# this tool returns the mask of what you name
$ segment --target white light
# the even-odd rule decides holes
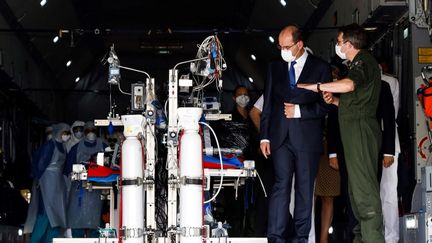
[[[68,67],[71,65],[72,61],[70,59],[66,64],[67,68]]]
[[[80,78],[81,77],[77,77],[75,80],[76,83],[79,82]]]
[[[333,232],[333,228],[334,227],[330,226],[328,232],[330,234],[334,233]]]
[[[170,54],[170,51],[168,50],[160,50],[159,49],[158,54]]]
[[[406,39],[408,37],[409,33],[408,27],[407,29],[406,27],[403,31],[403,38]]]
[[[53,43],[54,43],[58,42],[59,38],[60,37],[56,36],[53,38]]]
[[[250,77],[248,78],[251,83],[253,83],[255,81],[251,78],[253,77]]]
[[[40,3],[41,6],[43,7],[47,2],[47,0],[41,0]]]
[[[256,60],[256,56],[253,54],[251,54],[251,59],[255,61]]]
[[[364,30],[367,31],[374,31],[378,29],[378,27],[365,27]]]
[[[273,37],[271,36],[268,37],[268,38],[271,43],[274,43],[275,41]]]
[[[281,5],[284,7],[286,6],[286,1],[284,0],[280,0]]]
[[[18,235],[21,236],[22,236],[23,232],[23,230],[21,229],[18,230]]]
[[[417,223],[417,219],[415,215],[407,215],[405,220],[405,224],[407,229],[417,229],[418,227]]]

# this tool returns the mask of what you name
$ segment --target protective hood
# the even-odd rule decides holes
[[[64,123],[60,123],[53,125],[53,130],[52,135],[53,133],[53,139],[54,139],[58,142],[62,142],[62,133],[65,132],[69,132],[70,128],[70,126],[68,124]]]
[[[72,137],[72,139],[76,139],[78,142],[80,139],[75,137],[73,130],[76,127],[84,127],[85,123],[82,121],[76,120],[78,121],[75,121],[72,125],[70,130]]]
[[[96,129],[96,128],[93,121],[89,121],[85,123],[84,126],[84,130],[89,129]]]
[[[84,138],[84,142],[85,141],[89,143],[95,143],[97,137],[95,133],[94,132],[90,132],[92,133],[88,133]],[[84,131],[88,130],[89,129],[95,130],[96,129],[95,125],[93,121],[89,121],[85,123],[84,127]]]
[[[82,121],[76,120],[72,125],[70,130],[71,134],[71,138],[70,139],[66,144],[66,148],[68,152],[69,152],[72,147],[79,142],[82,138],[77,138],[74,133],[73,130],[74,127],[84,127],[85,123]]]

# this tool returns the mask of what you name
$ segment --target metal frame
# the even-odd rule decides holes
[[[118,240],[114,238],[54,238],[52,243],[118,243]],[[267,238],[209,238],[204,242],[211,243],[267,243]],[[161,237],[157,238],[157,243],[172,243],[171,238],[166,238]]]
[[[177,196],[178,196],[177,192],[179,179],[177,161],[178,125],[177,118],[178,98],[177,94],[178,84],[178,70],[172,69],[169,72],[169,82],[168,123],[167,145],[168,149],[167,160],[166,162],[168,166],[168,203],[167,207],[168,211],[167,215],[168,219],[167,226],[168,237],[172,239],[176,239],[175,242],[179,242],[176,236],[178,234],[177,229]]]
[[[144,132],[145,132],[146,168],[144,172],[144,186],[146,198],[146,212],[145,210],[146,219],[145,223],[147,232],[151,232],[156,230],[155,211],[155,180],[156,146],[155,139],[156,141],[155,132],[155,120],[156,112],[151,104],[146,104],[146,124]],[[154,79],[152,78],[146,80],[146,87],[147,91],[154,95]]]

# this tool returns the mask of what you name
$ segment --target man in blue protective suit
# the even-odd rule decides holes
[[[89,191],[82,187],[82,181],[72,181],[69,197],[69,203],[67,211],[68,221],[68,225],[72,230],[72,238],[95,237],[99,237],[98,229],[101,223],[101,213],[102,211],[101,190],[95,190]],[[85,137],[78,143],[71,148],[67,158],[67,162],[64,173],[67,175],[71,174],[73,164],[85,163],[95,154],[99,152],[103,152],[107,145],[103,143],[101,139],[96,137],[96,128],[93,122],[86,122],[84,126],[84,133]],[[87,232],[86,229],[90,229]]]
[[[60,123],[53,126],[53,137],[46,142],[41,148],[36,151],[32,159],[32,175],[34,178],[31,201],[25,226],[24,233],[32,232],[30,243],[52,242],[52,239],[59,236],[61,229],[66,227],[66,209],[67,205],[66,194],[65,178],[63,174],[64,165],[66,160],[66,151],[64,143],[70,139],[70,126],[64,123]]]

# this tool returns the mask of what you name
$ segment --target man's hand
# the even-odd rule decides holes
[[[268,142],[263,142],[260,144],[260,148],[262,153],[267,160],[269,158],[267,157],[271,154],[270,149],[270,143]]]
[[[332,104],[334,100],[333,99],[333,94],[330,92],[328,92],[324,91],[323,93],[323,97],[324,101],[328,104]]]
[[[334,158],[329,158],[329,166],[334,169],[337,170],[339,170],[338,160],[337,157],[332,157]]]
[[[393,164],[394,160],[394,156],[384,156],[383,159],[383,166],[386,168],[390,167]]]
[[[323,93],[323,97],[324,101],[328,104],[332,104],[338,106],[339,102],[339,98],[334,96],[333,97],[333,93],[324,91]]]
[[[295,105],[291,103],[284,103],[284,113],[287,118],[293,118],[294,116],[295,109]]]

